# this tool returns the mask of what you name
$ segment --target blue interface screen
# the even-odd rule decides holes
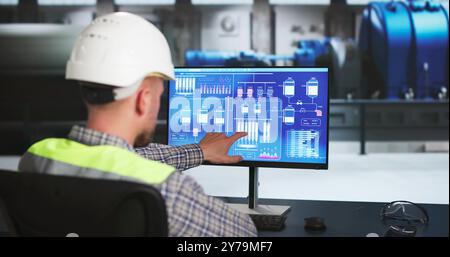
[[[207,132],[222,132],[229,136],[238,131],[244,131],[249,134],[235,142],[230,149],[229,155],[242,155],[245,161],[301,163],[326,164],[327,160],[328,120],[328,68],[177,68],[175,71],[176,81],[170,81],[169,88],[168,135],[168,145],[181,145],[199,142]]]

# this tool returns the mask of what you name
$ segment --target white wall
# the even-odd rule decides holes
[[[420,153],[414,154],[410,153],[402,154],[370,154],[364,156],[338,153],[330,155],[329,170],[310,170],[267,168],[262,168],[259,173],[259,194],[261,198],[318,200],[333,201],[380,202],[389,202],[400,199],[420,203],[449,204],[449,157],[448,153],[428,154]],[[193,177],[201,184],[207,194],[218,196],[247,197],[248,193],[248,170],[243,167],[201,166],[184,172],[184,173]]]
[[[289,5],[285,6],[274,6],[275,14],[275,54],[292,54],[295,50],[297,46],[292,43],[301,39],[316,39],[324,37],[325,29],[325,13],[327,6],[295,6]],[[291,31],[293,26],[301,26],[304,32],[303,34]],[[311,32],[310,29],[312,25],[319,29],[317,32]]]
[[[260,172],[260,198],[321,200],[342,201],[357,201],[388,202],[399,199],[408,200],[419,203],[426,203],[449,204],[449,153],[373,153],[363,156],[356,154],[343,154],[334,147],[330,147],[330,154],[329,171],[264,168]],[[201,184],[207,194],[218,196],[246,197],[248,193],[248,169],[244,167],[210,166],[201,166],[183,172],[184,174],[192,176]],[[0,169],[16,170],[19,160],[19,156],[0,156]]]
[[[234,7],[233,5],[228,7],[202,7],[201,12],[202,27],[201,32],[201,46],[202,50],[219,50],[226,51],[249,50],[251,47],[251,41],[250,20],[251,6],[242,6]],[[221,26],[221,22],[227,17],[235,24],[235,29],[230,32],[225,31]]]

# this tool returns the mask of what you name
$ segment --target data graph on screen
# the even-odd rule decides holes
[[[229,136],[236,132],[242,131],[247,132],[247,136],[240,139],[230,148],[230,155],[242,155],[245,161],[326,164],[328,159],[328,68],[176,68],[176,81],[171,81],[169,85],[168,140],[169,145],[180,145],[198,143],[207,132],[221,132]]]

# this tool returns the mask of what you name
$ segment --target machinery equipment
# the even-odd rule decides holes
[[[316,40],[301,40],[298,42],[297,49],[294,53],[294,65],[299,66],[311,66],[320,65],[321,62],[328,62],[328,58],[330,51],[330,42],[331,38],[327,38],[320,40],[314,39]]]
[[[449,28],[448,13],[442,5],[429,0],[411,0],[409,1],[373,2],[368,5],[363,13],[359,42],[359,47],[362,55],[363,85],[367,96],[374,98],[382,98],[397,99],[402,98],[435,99],[447,97],[448,81],[448,34]]]
[[[306,67],[311,66],[324,66],[331,67],[330,76],[334,80],[330,89],[331,97],[336,98],[350,98],[359,97],[360,73],[360,64],[359,55],[354,40],[344,40],[339,38],[331,37],[322,39],[305,39],[298,42],[298,47],[292,55],[272,55],[250,51],[231,52],[219,51],[206,51],[190,50],[185,53],[185,64],[189,67],[214,66],[233,67],[247,67],[276,66],[282,64],[290,66]],[[352,74],[350,77],[346,74]]]
[[[272,62],[270,58],[264,54],[251,51],[228,52],[220,51],[202,51],[192,50],[185,53],[185,58],[186,66],[196,67],[201,66],[219,66],[234,67],[245,66],[258,67],[271,66]]]

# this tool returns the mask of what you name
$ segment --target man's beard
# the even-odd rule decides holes
[[[154,131],[155,133],[155,128],[151,128],[149,129],[144,131],[139,134],[136,139],[134,147],[144,147],[151,143],[153,141]]]

